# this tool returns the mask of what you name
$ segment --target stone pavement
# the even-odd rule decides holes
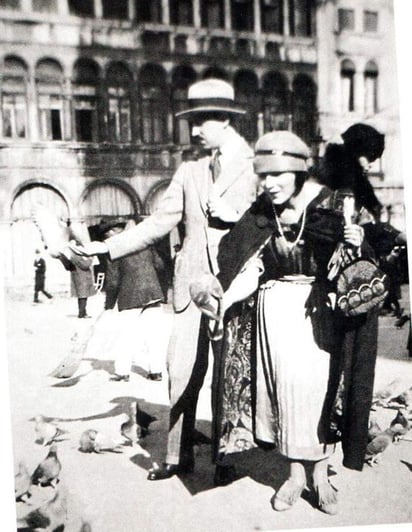
[[[82,519],[91,523],[93,532],[178,531],[214,532],[288,529],[350,525],[412,523],[412,441],[402,441],[388,450],[381,464],[375,468],[365,467],[362,473],[346,470],[342,467],[340,449],[334,454],[330,471],[332,482],[339,491],[341,510],[338,516],[328,516],[317,510],[310,494],[287,513],[273,512],[270,502],[275,490],[284,479],[285,463],[273,452],[253,450],[235,459],[241,479],[226,487],[214,488],[209,444],[196,446],[196,470],[193,475],[156,482],[146,481],[147,471],[153,462],[162,463],[166,440],[168,416],[167,381],[153,382],[146,379],[144,368],[136,366],[128,383],[111,381],[112,362],[97,357],[83,360],[73,379],[61,380],[47,376],[66,354],[74,331],[90,326],[90,320],[76,320],[76,299],[56,297],[51,301],[35,306],[27,298],[18,300],[10,298],[5,300],[10,397],[14,458],[14,465],[23,459],[31,472],[48,451],[35,442],[33,417],[38,414],[57,419],[60,427],[66,432],[58,444],[58,453],[62,463],[61,484],[69,490],[69,530],[79,531]],[[129,403],[136,399],[143,410],[158,418],[151,426],[151,433],[142,442],[142,446],[124,447],[123,453],[85,454],[78,451],[79,436],[85,429],[92,428],[117,436]],[[376,378],[377,389],[396,379],[400,392],[412,384],[412,361],[406,354],[407,325],[401,330],[394,328],[394,318],[382,317],[380,321],[379,354]],[[210,436],[210,373],[199,400],[197,429]],[[31,499],[26,503],[17,502],[17,515],[22,516],[30,509],[52,496],[54,488],[35,488]],[[89,313],[96,317],[103,305],[103,296],[99,294],[89,300]],[[395,414],[393,410],[379,408],[376,413],[381,426],[387,426]],[[159,334],[167,334],[168,325],[159,323]],[[404,289],[403,306],[408,306],[407,293]],[[412,431],[407,437],[412,440]]]

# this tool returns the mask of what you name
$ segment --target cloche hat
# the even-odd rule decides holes
[[[176,113],[176,117],[186,118],[190,114],[202,112],[223,112],[232,114],[243,114],[247,113],[234,102],[234,89],[229,83],[223,80],[214,78],[210,78],[196,82],[189,87],[188,92],[188,109]]]
[[[289,131],[275,131],[266,134],[259,138],[255,146],[254,168],[256,173],[275,172],[285,172],[289,171],[296,172],[307,172],[307,160],[310,156],[310,151],[307,145],[296,135]]]

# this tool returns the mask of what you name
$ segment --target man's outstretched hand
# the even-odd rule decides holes
[[[107,245],[103,242],[97,241],[93,241],[83,245],[79,245],[71,244],[69,246],[71,250],[76,254],[82,256],[90,257],[90,256],[106,254],[109,252]]]

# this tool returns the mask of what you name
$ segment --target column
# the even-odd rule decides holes
[[[31,12],[32,10],[32,1],[30,0],[21,0],[21,11],[24,12]]]
[[[224,26],[225,30],[230,30],[231,28],[231,0],[224,0]]]
[[[128,0],[128,19],[131,21],[135,21],[136,17],[135,0]]]
[[[194,27],[199,28],[201,27],[201,4],[200,0],[193,0],[193,21]]]
[[[261,11],[260,0],[254,0],[254,33],[258,36],[262,35],[261,34]]]
[[[289,0],[283,0],[283,34],[286,36],[290,35],[289,16]]]
[[[162,23],[166,25],[170,25],[170,17],[169,0],[161,0],[162,16]]]
[[[103,18],[103,9],[102,0],[94,0],[95,13],[95,17],[100,19]]]
[[[39,114],[36,88],[35,77],[33,72],[30,68],[30,75],[27,84],[27,110],[28,116],[29,136],[30,140],[35,142],[39,140]]]

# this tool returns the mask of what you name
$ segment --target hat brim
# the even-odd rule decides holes
[[[197,106],[174,114],[178,118],[186,118],[191,115],[198,113],[217,112],[222,112],[232,114],[242,115],[246,114],[246,110],[241,109],[237,107],[228,106],[222,105],[223,106],[209,105],[205,105],[201,106]]]
[[[256,155],[254,161],[254,169],[255,173],[259,174],[273,172],[307,172],[307,164],[305,160],[299,158],[281,155]]]

